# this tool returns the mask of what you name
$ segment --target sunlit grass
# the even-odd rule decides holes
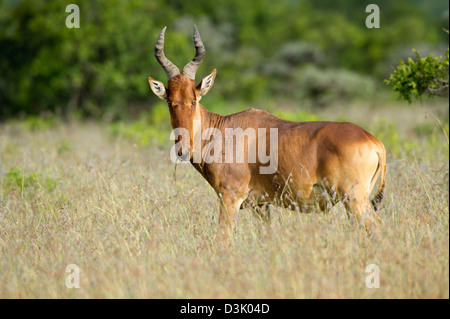
[[[420,134],[409,136],[400,134],[400,139],[415,142],[415,147],[406,153],[400,144],[398,154],[389,154],[386,197],[380,211],[384,224],[378,241],[369,238],[365,232],[347,218],[342,206],[336,206],[327,214],[299,214],[272,207],[272,222],[269,229],[249,211],[239,211],[233,242],[228,249],[215,241],[219,203],[213,190],[190,165],[179,165],[174,178],[174,165],[169,159],[170,141],[163,147],[153,145],[141,146],[130,138],[110,134],[110,129],[103,124],[59,123],[44,128],[37,123],[33,129],[17,123],[0,125],[0,297],[55,298],[59,297],[206,298],[449,298],[449,241],[448,144],[443,133],[436,129],[424,128]],[[81,268],[80,289],[65,288],[66,268],[68,264],[76,264]],[[370,263],[380,266],[380,289],[370,289],[365,286],[365,269]],[[427,141],[432,133],[438,141],[432,147]],[[394,129],[405,123],[397,123],[393,116]],[[418,123],[411,123],[411,132]]]

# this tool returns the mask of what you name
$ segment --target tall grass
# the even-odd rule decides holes
[[[169,158],[170,140],[164,148],[152,145],[143,147],[128,138],[110,134],[108,127],[93,123],[58,124],[33,131],[18,123],[0,125],[0,298],[110,298],[405,298],[449,298],[449,240],[448,145],[442,132],[432,130],[439,142],[439,153],[419,137],[409,138],[418,145],[406,154],[401,147],[398,154],[388,156],[387,195],[379,212],[384,222],[379,240],[374,240],[348,219],[342,206],[338,205],[327,214],[300,214],[272,207],[272,222],[268,228],[247,210],[239,211],[233,242],[228,248],[215,242],[218,212],[218,201],[212,189],[190,165],[179,165],[174,179],[174,167]],[[70,289],[65,286],[68,264],[80,266],[80,289]],[[366,266],[376,264],[380,269],[380,288],[366,288]]]

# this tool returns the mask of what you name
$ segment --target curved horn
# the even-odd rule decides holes
[[[201,39],[200,36],[199,32],[195,24],[194,25],[194,31],[193,38],[196,50],[196,54],[194,58],[183,68],[182,73],[194,81],[196,72],[202,62],[205,55],[205,48]]]
[[[164,39],[165,33],[167,26],[165,26],[162,30],[158,38],[157,42],[155,46],[155,56],[160,65],[162,66],[167,75],[168,80],[177,75],[181,73],[180,72],[178,68],[170,61],[165,57],[164,50]]]

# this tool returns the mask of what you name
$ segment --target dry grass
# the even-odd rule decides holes
[[[385,223],[379,242],[368,238],[366,233],[348,220],[343,208],[338,206],[328,214],[297,214],[281,209],[274,209],[270,231],[248,211],[240,211],[232,245],[229,249],[215,243],[218,203],[214,192],[191,166],[178,165],[175,181],[173,164],[169,160],[168,151],[153,147],[139,148],[126,140],[112,139],[102,125],[78,123],[32,132],[19,125],[4,124],[0,129],[0,298],[109,298],[406,298],[449,298],[449,233],[448,144],[442,139],[442,153],[435,156],[432,162],[422,160],[421,150],[404,159],[390,159],[388,163],[387,194],[380,213]],[[81,289],[68,289],[65,285],[67,264],[77,264],[81,270]],[[380,289],[370,289],[365,286],[365,267],[376,263],[380,268]]]

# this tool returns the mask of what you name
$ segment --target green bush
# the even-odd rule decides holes
[[[4,183],[7,189],[12,190],[17,189],[22,190],[26,190],[30,188],[42,188],[51,191],[55,190],[57,186],[57,181],[50,176],[44,176],[39,172],[30,173],[26,173],[22,172],[19,168],[13,168],[8,171],[4,177]]]
[[[32,131],[38,131],[47,130],[51,128],[55,127],[60,124],[60,120],[57,117],[53,116],[43,117],[31,115],[21,122],[25,127],[27,130]]]
[[[110,124],[110,133],[114,136],[129,139],[141,147],[147,146],[152,144],[161,145],[166,145],[169,140],[169,135],[171,130],[170,123],[170,117],[167,105],[165,103],[159,102],[148,112],[141,114],[140,120],[128,122],[117,122]]]
[[[69,13],[64,12],[68,3],[59,1],[31,0],[21,1],[1,1],[0,6],[0,73],[0,117],[25,114],[40,114],[43,110],[65,115],[77,111],[84,115],[100,116],[108,112],[117,117],[126,112],[127,103],[142,103],[148,100],[149,90],[147,78],[151,70],[154,76],[165,74],[154,60],[153,49],[158,30],[167,16],[164,11],[149,18],[148,13],[155,12],[160,4],[156,1],[134,1],[130,2],[98,0],[94,1],[81,0],[76,2],[80,9],[80,29],[67,29],[64,22]],[[189,39],[186,39],[186,49]]]
[[[291,121],[316,121],[321,120],[317,115],[303,110],[300,110],[296,112],[279,110],[275,110],[274,115],[275,115],[283,119]]]
[[[385,80],[386,84],[391,85],[395,91],[399,93],[400,97],[411,103],[413,98],[420,98],[424,93],[428,96],[443,95],[448,97],[449,87],[449,52],[448,48],[444,56],[434,57],[430,54],[427,58],[423,58],[418,51],[414,50],[413,51],[417,59],[408,58],[407,63],[402,60],[388,80]]]
[[[448,145],[449,123],[442,124],[438,123],[433,124],[427,123],[415,126],[412,130],[412,133],[416,134],[417,138],[412,139],[400,135],[395,124],[386,119],[376,119],[369,127],[369,131],[373,133],[375,137],[382,141],[386,149],[388,156],[398,159],[403,158],[403,159],[410,158],[411,152],[415,152],[414,155],[431,161],[439,154],[448,156]]]

